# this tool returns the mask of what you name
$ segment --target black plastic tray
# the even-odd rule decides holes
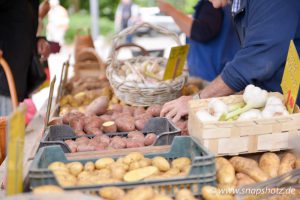
[[[157,140],[153,145],[155,146],[170,145],[172,142],[175,136],[179,136],[182,131],[173,124],[173,123],[166,118],[152,118],[146,123],[144,128],[141,132],[145,134],[150,133],[155,133],[157,136]],[[58,145],[62,148],[65,153],[69,153],[71,152],[68,146],[64,141],[70,139],[74,140],[80,137],[87,137],[92,138],[96,135],[90,135],[76,136],[74,132],[70,126],[66,125],[54,125],[48,127],[45,131],[43,138],[41,140],[39,148],[47,146]],[[127,137],[128,132],[118,132],[116,133],[112,133],[104,134],[110,137],[118,136]]]

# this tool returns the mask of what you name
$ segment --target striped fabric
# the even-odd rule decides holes
[[[12,106],[11,99],[8,97],[0,95],[0,116],[8,116],[12,111]]]
[[[240,7],[241,3],[240,5],[240,0],[233,0],[232,5],[232,13],[237,13],[239,11]]]

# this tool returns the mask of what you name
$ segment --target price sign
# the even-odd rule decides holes
[[[182,46],[172,47],[170,54],[167,64],[163,79],[165,80],[174,79],[182,74],[184,66],[188,52],[189,48],[189,45],[186,45]]]
[[[22,193],[23,189],[23,152],[25,132],[25,113],[26,109],[25,106],[21,106],[14,112],[10,115],[8,123],[7,132],[8,137],[7,142],[8,145],[7,150],[8,154],[7,155],[7,184],[6,193],[8,196],[17,194]]]
[[[297,99],[299,89],[300,79],[300,62],[298,54],[295,45],[293,41],[291,41],[289,49],[285,67],[283,76],[281,84],[281,88],[282,88],[285,99],[286,105],[289,112],[289,113],[293,113]]]

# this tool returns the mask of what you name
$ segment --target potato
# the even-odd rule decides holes
[[[256,181],[255,181],[247,175],[243,173],[237,173],[236,175],[237,183],[237,187],[239,187],[252,184],[256,183]]]
[[[170,169],[164,173],[164,177],[166,174],[166,176],[171,177],[177,176],[180,172],[181,171],[177,168],[172,168]]]
[[[64,142],[66,143],[69,148],[71,152],[72,153],[77,152],[77,145],[75,141],[71,140],[65,140]]]
[[[144,142],[145,137],[143,133],[139,131],[132,131],[128,133],[127,137],[134,140]]]
[[[82,152],[95,151],[96,150],[95,146],[87,144],[80,144],[77,146],[77,150],[78,152]]]
[[[103,169],[107,167],[113,163],[116,162],[111,158],[106,157],[108,158],[104,158],[98,159],[95,163],[96,169]]]
[[[218,189],[212,186],[205,186],[203,187],[202,188],[202,195],[204,199],[205,200],[234,200],[234,197],[230,195],[226,194],[221,194],[221,191]]]
[[[111,169],[111,174],[112,178],[119,180],[123,180],[124,174],[125,176],[126,170],[125,171],[124,167],[120,166],[116,166],[112,168]]]
[[[121,149],[126,148],[126,143],[121,137],[117,136],[113,137],[110,144],[109,143],[109,147],[113,148],[114,149]]]
[[[83,167],[84,168],[82,163],[78,162],[72,162],[71,164],[70,162],[68,166],[70,173],[71,174],[73,175],[76,176],[81,172],[83,171]]]
[[[121,200],[125,197],[125,193],[124,190],[121,189],[117,187],[104,187],[99,190],[100,197],[108,200]]]
[[[134,140],[130,138],[129,137],[126,141],[126,148],[134,148],[143,147],[144,145],[144,143],[143,142]]]
[[[86,134],[89,134],[102,135],[101,127],[103,122],[102,119],[96,116],[89,116],[91,117],[86,117],[84,120],[84,125],[83,129]]]
[[[129,166],[123,163],[117,162],[113,163],[109,166],[109,167],[111,171],[115,168],[117,167],[121,167],[126,171],[128,171],[129,167]]]
[[[274,177],[278,176],[278,171],[280,163],[280,158],[274,153],[264,153],[261,157],[259,161],[259,166],[270,178],[274,178]]]
[[[136,188],[128,192],[129,193],[125,196],[124,200],[149,200],[153,198],[155,194],[154,190],[150,187],[148,186],[140,186]]]
[[[56,171],[63,171],[67,172],[69,171],[67,167],[63,162],[57,162],[59,161],[51,163],[48,167],[49,170]]]
[[[296,169],[300,168],[300,158],[297,158],[295,162],[295,167]]]
[[[177,200],[196,200],[196,199],[193,195],[191,191],[187,189],[182,189],[178,191],[175,198]]]
[[[86,164],[85,162],[84,169],[82,170],[90,172],[95,170],[95,164],[92,162],[87,162]]]
[[[64,187],[75,186],[77,182],[77,178],[74,176],[70,174],[66,173],[55,173],[55,176],[57,180],[60,185],[60,186]]]
[[[286,153],[281,159],[278,171],[278,175],[280,175],[284,174],[293,170],[295,166],[296,158],[292,153]]]
[[[117,127],[114,121],[108,121],[102,124],[102,129],[104,133],[113,133],[117,132]]]
[[[133,182],[143,180],[143,179],[152,175],[158,172],[159,171],[157,167],[152,166],[148,166],[148,167],[141,168],[127,172],[124,176],[124,181],[129,182]]]
[[[174,200],[172,198],[166,195],[159,194],[157,195],[153,198],[150,200]]]
[[[133,107],[127,106],[127,105],[123,107],[122,113],[125,114],[129,114],[127,115],[133,116],[134,114],[135,108]]]
[[[112,105],[111,106],[111,110],[113,110],[115,112],[121,113],[123,110],[123,106],[119,104],[114,104]]]
[[[106,168],[99,170],[95,170],[93,173],[93,175],[98,177],[102,179],[110,179],[112,175],[111,172],[111,170],[107,168]]]
[[[112,116],[110,115],[105,114],[103,115],[102,115],[99,117],[103,122],[112,121]]]
[[[52,118],[50,122],[49,121],[48,126],[55,125],[62,125],[63,123],[62,117],[55,117],[57,118]]]
[[[236,180],[235,174],[235,170],[231,163],[226,159],[221,157],[217,158],[216,159],[216,163],[217,179],[218,183],[222,185],[228,185],[233,186],[231,185],[235,184]]]
[[[101,115],[105,113],[107,111],[109,102],[109,98],[106,96],[101,96],[92,101],[86,108],[86,114],[89,115]]]
[[[115,121],[116,125],[117,125],[117,129],[122,132],[127,132],[134,131],[135,129],[135,124],[134,119],[135,118],[131,117],[126,116],[128,117],[120,116],[122,117],[117,117]]]
[[[102,136],[95,136],[93,139],[97,140],[100,144],[101,141],[101,143],[105,143],[106,145],[107,146],[108,146],[111,140],[109,136],[105,135],[100,135]]]
[[[191,167],[191,165],[187,165],[182,169],[182,173],[185,173],[183,174],[188,175],[190,171]]]
[[[173,160],[171,164],[172,164],[172,168],[177,168],[181,170],[183,170],[185,166],[190,165],[191,165],[191,160],[189,158],[185,157],[182,157],[178,158],[174,160]]]
[[[153,104],[155,105],[151,105],[150,108],[149,106],[146,112],[150,114],[154,117],[159,117],[160,115],[160,111],[161,113],[162,106],[157,104]]]
[[[39,186],[34,188],[32,192],[35,194],[41,194],[48,193],[55,194],[60,193],[64,193],[64,190],[57,186],[51,185],[42,185],[44,186]]]
[[[149,146],[154,144],[156,142],[157,136],[155,133],[148,133],[145,138],[144,143],[145,146]]]
[[[136,162],[134,162],[130,163],[129,167],[129,171],[134,170],[140,168],[141,168],[141,167],[138,161]]]
[[[85,135],[84,130],[83,132],[84,122],[82,118],[74,118],[72,119],[71,120],[69,124],[70,126],[73,130],[75,134],[76,135],[78,136]]]
[[[134,111],[134,112],[133,116],[135,117],[139,117],[138,116],[143,114],[147,111],[143,108],[145,107],[136,107]]]
[[[138,152],[133,152],[129,153],[129,154],[125,156],[124,161],[125,164],[129,164],[133,162],[139,161],[143,159],[144,159],[144,155],[142,153]]]
[[[135,122],[135,126],[137,130],[143,130],[145,125],[152,117],[149,113],[146,113],[142,114],[136,117],[135,120],[136,120]]]
[[[252,159],[236,156],[232,158],[231,157],[230,162],[238,173],[239,172],[243,173],[249,176],[253,179],[258,182],[262,182],[267,180],[268,179],[268,175],[263,172],[258,166],[258,163]]]
[[[154,157],[152,160],[152,165],[156,167],[161,171],[165,172],[169,170],[170,168],[170,163],[163,157],[157,156],[158,157]]]
[[[75,140],[75,141],[77,145],[84,144],[88,144],[90,140],[89,139],[88,137],[80,137]]]
[[[144,158],[139,161],[138,162],[140,166],[140,167],[144,167],[149,166],[152,164],[152,160],[148,158]]]

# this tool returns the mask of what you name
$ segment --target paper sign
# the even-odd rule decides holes
[[[289,113],[293,113],[297,99],[299,89],[300,79],[300,62],[298,54],[295,45],[293,41],[291,41],[289,49],[285,67],[283,76],[281,84],[281,88],[282,88],[285,99],[286,105],[289,112]]]
[[[14,112],[10,115],[8,123],[7,132],[8,137],[7,142],[7,153],[7,185],[6,192],[7,196],[22,193],[23,189],[23,155],[24,151],[23,146],[24,148],[25,126],[25,114],[26,110],[25,106],[20,107]]]
[[[182,46],[172,47],[170,54],[167,64],[163,79],[165,80],[174,79],[182,74],[184,66],[188,52],[189,48],[189,45],[186,45]]]

